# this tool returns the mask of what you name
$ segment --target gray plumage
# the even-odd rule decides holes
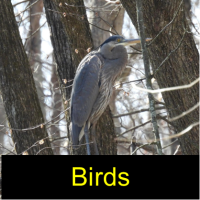
[[[126,66],[128,55],[125,47],[123,46],[140,42],[140,39],[130,40],[126,40],[121,36],[110,36],[99,48],[99,50],[91,52],[82,60],[78,67],[75,77],[72,90],[71,99],[71,110],[72,132],[72,139],[73,145],[78,145],[80,138],[79,136],[81,131],[88,121],[88,130],[91,125],[96,123],[100,116],[102,115],[108,104],[113,91],[113,86],[116,79],[121,73]]]

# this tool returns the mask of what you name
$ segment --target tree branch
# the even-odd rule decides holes
[[[145,35],[144,26],[143,13],[142,9],[142,5],[143,1],[141,0],[136,0],[137,16],[139,32],[140,33],[142,50],[143,56],[144,65],[145,71],[146,81],[146,85],[148,89],[152,89],[151,78],[150,68],[148,56],[147,51]],[[153,129],[157,142],[157,151],[159,155],[163,155],[162,150],[158,128],[156,117],[155,105],[155,101],[153,95],[150,93],[148,93],[149,103],[150,108],[149,108],[151,115],[152,119]]]
[[[127,113],[116,115],[113,116],[113,118],[116,118],[129,115],[136,114],[137,113],[149,111],[149,110],[147,107],[146,109],[142,109],[135,111],[134,111]],[[166,106],[163,106],[155,108],[155,110],[167,109],[164,107]]]

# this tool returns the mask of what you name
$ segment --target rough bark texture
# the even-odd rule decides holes
[[[56,11],[59,11],[62,16],[61,20],[64,24],[65,29],[69,43],[70,48],[72,57],[72,61],[74,69],[76,70],[80,62],[87,53],[87,49],[93,47],[92,39],[88,21],[87,19],[86,12],[84,5],[83,0],[55,0],[55,7]]]
[[[71,91],[71,87],[69,87],[73,82],[68,82],[65,84],[64,80],[66,79],[68,81],[73,79],[74,77],[75,72],[75,68],[72,61],[72,54],[70,50],[70,47],[64,24],[62,20],[62,16],[61,13],[57,12],[58,8],[58,2],[57,5],[54,1],[50,1],[44,0],[44,5],[48,24],[51,35],[51,40],[54,50],[54,54],[55,60],[57,64],[57,68],[58,76],[60,80],[60,84],[62,92],[64,96],[63,97],[64,101],[69,99],[70,97]],[[68,88],[64,88],[64,87],[68,87]]]
[[[188,84],[198,78],[199,74],[199,55],[192,35],[188,24],[187,23],[184,10],[184,5],[183,3],[178,11],[181,0],[173,1],[168,0],[164,1],[154,0],[143,0],[144,18],[144,22],[146,30],[146,36],[153,38],[172,20],[177,10],[178,13],[174,20],[158,37],[149,47],[149,56],[153,71],[160,88],[164,88]],[[176,116],[187,110],[196,104],[199,100],[199,85],[197,84],[191,88],[182,90],[167,92],[163,93],[163,97],[170,117]],[[181,137],[179,139],[183,155],[184,154],[199,154],[199,127],[195,126],[193,129]],[[176,133],[181,131],[193,123],[199,121],[199,110],[197,109],[180,119],[175,121],[174,124],[176,128]],[[138,30],[136,11],[136,2],[131,0],[120,0],[128,13],[133,23]],[[162,62],[179,44],[181,45],[175,52],[171,54],[169,58],[155,74],[156,70]],[[186,28],[188,32],[184,33]],[[182,43],[179,43],[183,37]]]
[[[0,0],[0,27],[1,25],[0,34],[0,87],[6,112],[10,126],[10,128],[19,130],[12,130],[12,138],[15,144],[16,152],[19,154],[28,149],[28,154],[37,154],[41,150],[40,154],[53,154],[49,141],[47,137],[48,137],[45,127],[41,128],[39,127],[24,131],[21,131],[21,129],[30,128],[40,124],[44,123],[42,112],[40,107],[34,82],[32,74],[26,54],[19,34],[18,27],[16,23],[12,5],[10,0]],[[41,145],[37,143],[33,148],[32,145],[43,138],[45,142]]]
[[[62,90],[64,92],[66,100],[70,98],[71,87],[67,88],[62,88],[72,84],[72,81],[64,85],[63,79],[70,80],[74,78],[75,72],[78,65],[83,58],[88,52],[87,51],[88,48],[92,48],[93,46],[91,35],[84,5],[82,0],[73,0],[49,1],[45,0],[44,4],[46,12],[47,20],[48,21],[51,33],[51,38],[52,44],[54,48],[54,54],[57,65],[58,74],[60,79]],[[75,154],[86,154],[85,145],[78,150]],[[70,122],[69,115],[67,113],[66,118],[69,124]],[[97,139],[99,143],[104,144],[104,141],[100,141],[100,139]],[[103,123],[102,126],[106,126],[107,130],[109,130],[106,125],[108,123]],[[98,132],[101,134],[105,133],[106,135],[110,133],[106,132]],[[108,148],[107,154],[110,154],[110,148]],[[101,135],[97,138],[106,138]],[[100,145],[99,149],[103,149]],[[103,145],[104,147],[107,145]],[[104,148],[104,152],[106,151]]]
[[[100,118],[96,126],[97,143],[100,155],[117,155],[117,144],[115,140],[114,141],[115,136],[114,125],[111,112],[108,106]]]

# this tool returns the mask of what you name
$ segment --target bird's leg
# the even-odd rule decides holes
[[[93,143],[95,154],[95,155],[99,155],[99,153],[96,140],[96,136],[95,129],[96,131],[95,127],[96,129],[96,123],[92,125],[92,132],[91,130],[92,135]]]
[[[88,126],[88,122],[86,122],[84,130],[86,143],[87,150],[87,154],[90,155],[91,155],[90,150],[89,137]]]

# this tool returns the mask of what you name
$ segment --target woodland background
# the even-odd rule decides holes
[[[16,154],[21,155],[52,155],[86,154],[84,143],[78,151],[74,152],[71,147],[69,109],[71,88],[76,68],[84,56],[90,51],[98,47],[105,39],[114,34],[122,35],[126,38],[138,38],[138,30],[136,1],[132,0],[51,0],[0,0],[0,95],[0,155]],[[199,56],[198,47],[199,43],[200,9],[198,0],[143,0],[144,25],[146,36],[153,39],[148,45],[148,51],[152,74],[151,81],[153,90],[181,86],[179,89],[153,93],[156,112],[156,118],[162,150],[165,155],[199,155],[199,78]],[[114,86],[115,90],[109,105],[105,112],[100,119],[97,126],[98,147],[101,155],[158,155],[149,109],[148,93],[134,87],[146,88],[146,79],[144,71],[143,58],[140,44],[127,49],[129,56],[127,67]],[[194,85],[188,85],[195,81]]]

